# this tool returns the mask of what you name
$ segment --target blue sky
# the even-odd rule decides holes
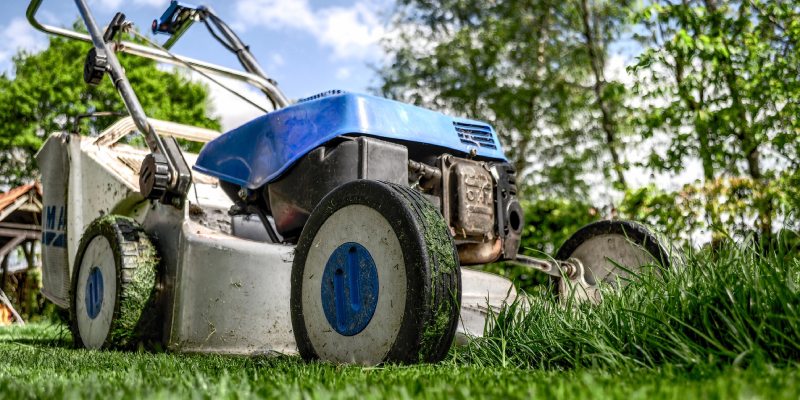
[[[376,83],[376,74],[370,66],[379,63],[384,57],[378,42],[386,33],[386,16],[392,5],[391,0],[370,1],[366,0],[204,0],[191,3],[209,5],[236,31],[271,77],[278,81],[280,88],[292,99],[305,97],[333,88],[363,92]],[[29,26],[24,16],[28,2],[24,0],[4,1],[0,15],[0,71],[10,71],[10,58],[18,49],[41,50],[46,44],[46,36]],[[149,31],[151,21],[162,13],[170,0],[89,0],[98,23],[105,25],[117,11],[122,11],[142,31]],[[172,50],[176,53],[234,68],[239,68],[236,58],[213,39],[202,25],[195,25]],[[215,114],[222,116],[224,128],[230,128],[258,113],[255,109],[212,87],[212,95],[215,99]],[[79,17],[77,9],[71,0],[43,0],[39,20],[52,25],[68,26]],[[258,98],[261,94],[252,90],[252,97]],[[158,35],[157,39],[163,42],[167,36]]]

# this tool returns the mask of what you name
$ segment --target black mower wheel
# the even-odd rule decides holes
[[[110,215],[94,220],[84,232],[78,249],[72,276],[70,298],[70,326],[76,346],[91,349],[111,348],[124,349],[133,347],[140,343],[146,343],[157,338],[161,330],[157,327],[158,315],[156,304],[156,294],[158,259],[155,248],[141,227],[132,218]]]
[[[299,238],[292,269],[291,308],[292,325],[300,354],[306,360],[321,359],[339,363],[362,364],[436,362],[445,357],[453,341],[460,311],[461,283],[457,252],[446,223],[437,209],[413,189],[390,183],[361,180],[347,183],[330,192],[313,211]]]
[[[654,234],[641,224],[630,221],[620,220],[603,220],[586,225],[577,231],[561,246],[556,254],[558,260],[578,259],[584,266],[584,274],[586,281],[590,284],[605,282],[614,286],[620,283],[624,285],[632,278],[631,274],[637,275],[641,273],[646,266],[654,266],[660,268],[669,268],[670,263],[668,255],[664,248]]]

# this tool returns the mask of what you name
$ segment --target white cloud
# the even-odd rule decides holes
[[[128,2],[121,0],[95,0],[90,2],[91,5],[97,5],[101,8],[106,10],[119,11],[124,11],[120,9],[123,4]],[[132,0],[133,4],[138,6],[153,7],[162,7],[165,9],[170,4],[170,0]]]
[[[270,57],[270,66],[276,68],[284,65],[285,64],[285,60],[283,56],[277,53],[273,53]]]
[[[341,59],[376,59],[381,53],[378,43],[387,31],[379,17],[375,2],[361,0],[349,7],[331,6],[313,10],[308,0],[239,0],[235,7],[239,18],[236,24],[243,27],[260,26],[275,30],[295,30],[305,32],[311,35],[322,45],[332,49],[334,58]]]
[[[256,26],[261,25],[278,29],[292,28],[297,29],[304,29],[314,26],[316,22],[316,18],[310,7],[307,0],[244,0],[237,2],[236,7],[237,13],[240,17],[241,22],[248,26]]]
[[[345,67],[340,67],[342,68],[338,68],[335,74],[336,78],[340,80],[344,80],[348,79],[351,75],[351,71],[349,68]]]
[[[169,0],[134,0],[134,3],[138,5],[153,7],[164,7],[166,10],[166,7],[170,4]]]
[[[89,2],[91,6],[99,6],[104,9],[116,9],[122,4],[122,0],[90,0],[90,2]]]
[[[216,83],[209,80],[199,73],[169,64],[159,63],[156,67],[162,71],[171,72],[177,71],[188,76],[192,81],[201,82],[207,86],[211,105],[210,115],[220,118],[222,132],[226,132],[239,126],[259,116],[264,115],[264,110],[260,109],[245,101]],[[272,109],[263,93],[246,83],[233,79],[219,76],[215,74],[209,74],[215,80],[245,97],[255,103],[268,110]]]
[[[205,79],[198,75],[193,73],[193,77],[198,80],[205,82],[209,88],[209,94],[213,109],[213,115],[219,116],[223,132],[233,129],[259,116],[264,115],[264,111],[257,108],[216,84]],[[263,93],[248,85],[240,81],[214,76],[215,79],[265,108],[270,109]]]
[[[16,52],[23,49],[32,52],[37,52],[45,48],[47,42],[45,36],[30,26],[26,19],[18,17],[11,20],[9,24],[0,30],[0,69],[6,69],[2,66],[7,63]]]

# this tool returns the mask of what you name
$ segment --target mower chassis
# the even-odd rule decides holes
[[[159,237],[158,244],[165,272],[163,281],[164,333],[169,348],[178,351],[250,354],[271,352],[290,353],[295,351],[294,337],[291,328],[289,309],[290,287],[289,283],[294,247],[280,244],[267,244],[241,239],[212,230],[190,220],[188,212],[156,203],[143,222],[144,229],[154,237]]]

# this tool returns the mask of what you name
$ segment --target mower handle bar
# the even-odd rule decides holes
[[[122,41],[116,46],[116,50],[161,62],[176,65],[188,65],[200,70],[247,83],[259,89],[266,94],[274,101],[277,108],[282,108],[290,104],[288,99],[273,83],[262,77],[255,74],[237,70],[179,55],[172,55],[160,49],[127,41]],[[36,18],[36,14],[43,0],[31,0],[26,12],[27,19],[32,26],[42,32],[85,42],[93,43],[91,36],[80,32],[40,23]]]
[[[191,170],[182,155],[175,137],[162,138],[157,134],[150,123],[117,58],[114,49],[98,26],[90,10],[86,0],[74,0],[88,31],[89,35],[81,35],[73,31],[58,29],[55,34],[90,42],[94,47],[87,57],[93,57],[93,63],[103,60],[103,64],[85,65],[84,80],[87,76],[87,68],[92,68],[96,71],[102,67],[102,77],[107,73],[110,77],[115,88],[121,97],[126,108],[137,128],[142,133],[151,152],[149,155],[153,172],[143,176],[140,170],[140,191],[145,198],[157,198],[161,201],[181,208],[191,184]],[[27,10],[26,15],[33,26],[50,33],[34,18],[42,0],[32,0]],[[144,181],[152,186],[146,189],[141,180],[145,176],[150,180]],[[119,22],[125,18],[119,12],[113,19]]]

